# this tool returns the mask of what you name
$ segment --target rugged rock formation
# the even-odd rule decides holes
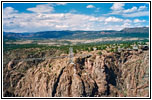
[[[149,96],[149,52],[147,51],[140,53],[136,51],[126,51],[119,53],[111,53],[107,54],[99,55],[94,51],[91,56],[79,57],[81,56],[76,55],[74,59],[74,64],[69,64],[68,58],[61,58],[49,60],[42,61],[34,65],[34,62],[30,64],[33,66],[26,68],[28,66],[28,62],[20,62],[16,63],[12,61],[7,64],[4,69],[4,96],[8,96],[31,97],[104,97],[104,96],[108,97],[112,96],[113,97],[123,97],[127,96],[128,97],[145,97]],[[26,67],[25,71],[19,71],[19,69]]]

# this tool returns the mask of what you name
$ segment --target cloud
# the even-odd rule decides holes
[[[121,14],[125,17],[138,17],[145,16],[149,16],[149,11],[139,11],[141,12],[136,12],[129,14]]]
[[[134,6],[134,7],[131,8],[123,11],[125,13],[129,13],[137,11],[139,12],[140,11],[146,10],[148,8],[145,6],[141,6],[138,8]]]
[[[88,6],[85,7],[87,8],[94,8],[96,7],[92,5],[88,5]]]
[[[123,12],[125,13],[129,13],[137,11],[137,7],[133,6],[135,7],[133,7],[130,9],[124,10]]]
[[[107,14],[107,15],[116,14],[121,14],[123,12],[124,8],[122,8],[126,5],[123,3],[114,3],[110,9],[112,10],[112,12]]]
[[[113,17],[109,17],[104,20],[107,22],[120,22],[124,20],[119,18]]]
[[[13,32],[35,32],[42,31],[59,30],[100,30],[104,29],[105,30],[110,28],[111,27],[108,26],[113,24],[109,21],[113,21],[112,22],[122,21],[122,19],[114,17],[107,17],[109,18],[103,17],[97,17],[89,15],[80,14],[64,13],[28,13],[18,13],[12,16],[16,16],[13,18],[7,18],[5,19],[3,24],[4,28],[4,31]],[[117,28],[114,28],[117,23],[111,28],[118,29],[118,25]],[[104,25],[105,21],[108,22],[107,25]]]
[[[38,6],[31,8],[29,8],[26,10],[31,11],[37,13],[49,13],[53,11],[54,9],[51,5],[47,4],[42,4],[40,5],[36,5]]]
[[[18,11],[11,7],[6,7],[5,9],[4,7],[3,14],[6,14],[17,13]]]
[[[60,3],[56,3],[56,5],[66,5],[67,3],[62,2]]]
[[[141,6],[138,8],[134,6],[135,7],[133,7],[130,9],[129,9],[122,11],[125,13],[121,14],[125,17],[138,17],[145,16],[149,16],[149,11],[148,11],[146,6]]]
[[[74,9],[73,9],[68,12],[70,13],[76,13],[78,11]]]
[[[146,22],[146,20],[144,20],[134,19],[134,23]]]
[[[61,28],[68,28],[70,26],[64,25],[56,25],[55,27],[60,29]]]
[[[145,6],[140,6],[138,10],[141,11],[142,10],[146,10],[148,8]]]
[[[127,27],[130,27],[132,25],[129,23],[125,23],[121,26],[125,28]]]
[[[122,7],[126,4],[122,3],[114,3],[112,7],[110,8],[113,10],[120,10],[125,9]]]
[[[81,14],[73,13],[50,13],[49,11],[44,13],[20,13],[16,10],[13,8],[6,8],[2,9],[4,10],[3,12],[8,14],[3,14],[3,25],[4,31],[11,32],[35,32],[42,31],[61,30],[101,30],[108,30],[106,29],[120,30],[123,28],[128,27],[132,27],[130,26],[136,27],[136,25],[142,24],[144,24],[140,22],[144,20],[139,19],[141,20],[140,21],[136,19],[133,20],[120,17],[108,16],[109,17],[103,16],[97,16]],[[34,7],[37,8],[37,7],[38,6]],[[51,5],[46,5],[49,6]],[[134,23],[137,22],[139,23]]]
[[[145,16],[149,16],[149,11],[148,11],[146,6],[141,6],[138,8],[135,6],[131,7],[133,8],[128,9],[124,9],[125,4],[121,3],[114,3],[111,8],[112,11],[109,13],[104,15],[122,15],[124,17],[138,17]]]
[[[133,21],[131,20],[128,19],[124,20],[124,23],[131,23]]]

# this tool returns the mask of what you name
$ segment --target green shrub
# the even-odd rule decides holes
[[[96,54],[101,55],[102,55],[102,52],[100,51]]]

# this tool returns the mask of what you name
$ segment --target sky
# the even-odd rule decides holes
[[[111,3],[68,3],[63,2],[59,3],[3,3],[3,31],[8,32],[20,32],[20,33],[24,32],[28,32],[49,31],[53,31],[58,30],[56,31],[65,30],[73,30],[71,31],[78,30],[96,31],[105,30],[122,30],[123,28],[140,27],[148,27],[149,25],[149,3],[121,3],[117,2]]]

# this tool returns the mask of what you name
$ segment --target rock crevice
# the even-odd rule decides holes
[[[73,64],[68,64],[68,58],[59,59],[47,61],[42,61],[37,65],[27,69],[22,75],[21,72],[17,72],[17,69],[20,69],[21,65],[16,63],[15,66],[13,62],[8,63],[5,71],[7,75],[3,75],[7,84],[3,85],[10,87],[8,88],[4,87],[6,91],[4,92],[4,96],[9,96],[32,97],[104,97],[102,96],[111,97],[109,96],[116,97],[127,97],[125,96],[134,97],[139,96],[144,97],[148,96],[149,92],[149,61],[148,57],[149,53],[146,51],[137,55],[131,51],[132,52],[125,52],[122,54],[113,53],[105,55],[99,55],[95,54],[91,56],[87,57],[75,57],[74,60],[75,65]],[[73,70],[76,69],[76,72]],[[8,78],[8,80],[5,79]]]

